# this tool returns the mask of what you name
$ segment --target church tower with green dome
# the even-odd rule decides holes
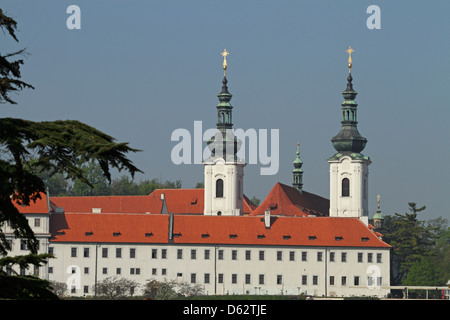
[[[219,103],[217,106],[217,132],[207,143],[208,147],[211,152],[211,156],[203,162],[204,168],[204,215],[217,215],[238,216],[243,214],[243,206],[244,202],[243,187],[244,168],[246,164],[236,156],[242,143],[234,134],[232,130],[232,106],[230,102],[232,95],[228,90],[228,81],[226,77],[228,51],[222,51],[224,76],[222,82],[223,86],[221,91],[218,95]]]
[[[349,55],[348,65],[349,69],[349,74],[347,80],[347,87],[342,93],[345,101],[341,104],[342,112],[341,129],[338,134],[331,139],[333,146],[337,152],[327,161],[330,163],[330,217],[355,217],[360,218],[367,226],[368,222],[368,167],[371,163],[370,159],[361,153],[364,149],[368,140],[360,134],[357,128],[357,104],[355,100],[357,93],[353,88],[352,77],[351,73],[352,63],[351,55],[354,51],[351,47],[346,51]]]

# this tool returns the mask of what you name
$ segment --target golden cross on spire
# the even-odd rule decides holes
[[[354,49],[349,46],[349,47],[346,51],[349,55],[348,61],[349,73],[351,73],[352,64],[352,60],[351,55],[354,51]]]
[[[224,58],[223,64],[224,76],[226,75],[227,65],[226,57],[230,54],[229,53],[225,48],[224,50],[221,54]]]

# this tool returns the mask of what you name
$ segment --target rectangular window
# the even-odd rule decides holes
[[[116,258],[122,258],[122,249],[120,248],[116,248]]]
[[[105,267],[106,268],[102,268],[102,272],[103,274],[107,274],[107,268]]]
[[[313,277],[313,285],[318,285],[318,277],[319,276],[315,275]]]
[[[224,252],[223,250],[219,250],[218,253],[218,258],[219,260],[223,260],[223,256]]]
[[[34,227],[40,227],[40,218],[35,218],[34,221]]]
[[[237,282],[237,274],[232,274],[232,284],[236,284]]]
[[[151,258],[153,259],[157,259],[157,249],[152,249]]]
[[[209,284],[210,282],[210,275],[209,273],[205,273],[204,276],[204,282],[205,284]]]
[[[330,276],[330,285],[334,285],[335,283],[335,277],[334,276]]]
[[[262,261],[264,260],[264,252],[265,251],[261,250],[259,252],[259,260]]]
[[[194,284],[196,283],[196,274],[195,273],[191,273],[190,279],[191,277],[191,283]]]
[[[354,284],[355,286],[359,286],[359,276],[354,276]]]
[[[277,251],[277,261],[282,261],[282,251]]]
[[[334,252],[330,252],[330,262],[334,262],[335,260],[335,253]]]
[[[167,259],[167,249],[162,249],[161,252],[161,258],[163,259]]]
[[[116,268],[116,274],[119,275],[121,274],[121,268]]]
[[[89,269],[90,268],[86,267],[84,269],[84,274],[89,274]]]
[[[303,251],[302,254],[302,261],[307,261],[307,252]]]
[[[265,280],[264,278],[264,274],[260,274],[259,277],[259,284],[262,285],[264,284],[264,280]]]
[[[182,253],[183,253],[182,249],[177,249],[177,259],[182,259]]]
[[[283,283],[282,276],[283,275],[277,275],[276,281],[277,283],[277,285],[281,285]]]
[[[363,262],[363,253],[358,253],[358,262]]]
[[[290,261],[294,261],[295,259],[295,251],[290,251],[289,254],[289,259]]]
[[[382,263],[382,254],[381,253],[377,253],[377,263]]]
[[[102,248],[102,258],[108,258],[108,248]]]
[[[251,284],[251,274],[245,274],[245,284]]]
[[[341,279],[341,284],[342,286],[346,286],[346,279],[347,281],[346,276],[342,276]]]
[[[204,258],[205,260],[209,260],[210,258],[210,251],[209,249],[205,249],[204,252]]]
[[[72,247],[71,250],[71,257],[77,257],[77,248],[76,247]]]
[[[370,263],[374,262],[373,261],[373,253],[368,253],[368,258],[367,262]]]
[[[224,277],[222,273],[219,273],[218,276],[218,283],[223,283],[224,279],[223,281]]]
[[[317,261],[320,261],[318,262],[322,261],[323,253],[321,252],[317,252]]]
[[[33,275],[35,276],[39,276],[39,266],[34,266],[34,270]]]
[[[152,268],[152,275],[156,275],[157,273],[157,269],[156,268]]]
[[[140,268],[130,268],[130,274],[132,275],[136,275],[140,274]]]
[[[250,250],[246,250],[245,253],[245,259],[247,260],[251,260],[251,251]]]
[[[130,258],[136,258],[136,249],[134,248],[130,248]]]
[[[84,286],[83,288],[83,292],[86,294],[89,293],[89,286]]]
[[[237,260],[237,250],[232,250],[232,260]]]
[[[194,260],[196,259],[196,249],[191,249],[191,259]]]
[[[307,275],[302,275],[302,285],[307,285]]]
[[[347,258],[346,260],[347,256],[346,252],[342,252],[341,255],[341,260],[342,262],[346,262],[347,260]]]
[[[163,268],[161,273],[162,275],[166,275],[167,273],[167,269],[165,268]]]
[[[89,248],[84,248],[83,252],[83,256],[86,258],[89,258]]]
[[[48,253],[50,254],[54,254],[54,247],[49,247],[49,249]],[[12,241],[11,243],[11,248],[12,246]]]

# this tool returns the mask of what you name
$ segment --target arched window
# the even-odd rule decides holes
[[[222,179],[218,179],[217,181],[216,179],[216,197],[218,198],[222,198],[223,196],[223,181]]]
[[[349,197],[350,193],[350,182],[348,178],[344,178],[342,181],[342,197]]]

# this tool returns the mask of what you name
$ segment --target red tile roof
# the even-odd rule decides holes
[[[266,229],[263,218],[252,216],[210,216],[188,215],[174,215],[173,243],[184,244],[228,244],[251,245],[319,246],[340,247],[389,247],[357,218],[301,217],[271,217],[271,227]],[[53,242],[94,242],[117,243],[170,243],[168,234],[169,230],[169,215],[161,214],[154,215],[130,214],[80,214],[54,214],[50,216],[50,223]]]
[[[255,216],[264,215],[265,209],[271,209],[271,215],[302,216],[314,215],[319,216],[329,216],[329,200],[314,194],[304,191],[301,194],[297,189],[277,182],[268,195],[258,208],[255,209],[250,215]]]
[[[20,212],[26,214],[36,213],[41,214],[47,214],[49,213],[47,201],[47,197],[45,193],[40,193],[41,199],[37,199],[36,202],[31,201],[29,206],[25,206],[17,205],[14,201],[14,205],[19,211]]]
[[[102,213],[144,213],[148,212],[155,213],[160,213],[162,204],[162,201],[153,197],[145,196],[86,196],[82,197],[51,197],[52,207],[60,207],[64,208],[64,212],[73,213],[92,213],[94,208],[100,208]]]
[[[50,216],[50,232],[52,235],[51,239],[55,242],[119,242],[131,242],[135,243],[152,242],[167,242],[168,228],[168,215],[164,215],[158,214],[154,215],[138,214],[111,214],[63,213],[55,213]]]
[[[54,207],[62,207],[66,213],[92,213],[94,208],[100,208],[102,213],[146,213],[157,214],[162,213],[163,202],[160,195],[164,194],[168,213],[172,212],[175,214],[203,214],[204,206],[204,189],[158,189],[153,191],[150,195],[142,196],[113,196],[69,197],[51,197],[51,201]],[[255,208],[248,199],[244,196],[244,213],[250,213]]]

